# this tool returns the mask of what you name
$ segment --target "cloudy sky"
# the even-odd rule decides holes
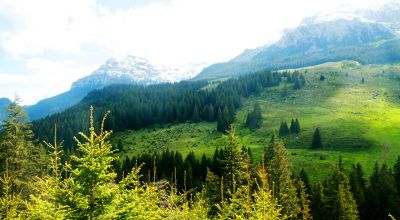
[[[350,7],[364,7],[380,0],[336,0],[332,1],[310,0],[176,0],[23,0],[0,0],[0,97],[13,98],[16,93],[22,98],[24,104],[33,104],[39,100],[68,90],[72,82],[90,73],[111,57],[121,57],[129,54],[146,58],[155,64],[174,65],[205,62],[210,63],[226,61],[242,52],[245,48],[253,48],[278,40],[285,29],[294,27],[300,23],[301,19],[321,11],[331,10],[337,7],[350,4]]]

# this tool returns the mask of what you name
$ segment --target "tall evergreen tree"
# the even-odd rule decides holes
[[[282,137],[288,135],[290,132],[289,128],[285,120],[285,122],[282,121],[280,126],[279,133],[279,137]]]
[[[313,135],[312,143],[311,145],[313,149],[319,149],[323,147],[322,143],[321,136],[319,129],[320,128],[316,128],[316,129]]]
[[[25,111],[20,105],[20,99],[17,97],[14,102],[9,105],[6,110],[7,114],[7,118],[0,126],[0,156],[1,168],[0,175],[4,176],[6,161],[8,161],[8,172],[13,176],[12,181],[12,186],[11,191],[22,196],[22,198],[28,198],[30,191],[29,186],[30,182],[34,176],[39,176],[45,172],[43,153],[41,148],[35,147],[32,141],[33,137],[29,120]]]
[[[96,219],[105,213],[107,204],[111,203],[115,194],[115,188],[112,187],[116,174],[111,170],[113,159],[111,147],[107,139],[112,133],[103,130],[104,122],[107,116],[104,117],[99,135],[95,131],[93,117],[93,108],[91,107],[89,136],[80,133],[85,142],[81,143],[78,139],[75,138],[78,144],[77,150],[80,156],[72,156],[72,164],[67,166],[68,177],[65,181],[66,187],[60,190],[58,198],[60,204],[66,207],[67,213],[67,218],[80,219]]]
[[[269,183],[273,191],[273,195],[278,201],[282,206],[282,212],[292,219],[296,219],[300,213],[301,210],[298,204],[299,200],[294,182],[292,178],[293,175],[290,168],[290,164],[288,160],[288,153],[284,146],[282,141],[275,139],[273,135],[268,146],[264,150],[265,167],[269,176]]]
[[[325,203],[327,207],[325,214],[326,215],[333,219],[337,219],[350,220],[359,219],[359,215],[356,202],[351,191],[349,181],[347,176],[344,171],[343,167],[342,158],[340,158],[338,163],[333,173],[327,183],[325,195]]]
[[[237,184],[239,185],[244,182],[245,178],[244,174],[246,173],[246,167],[249,163],[249,159],[246,151],[243,152],[242,149],[243,149],[239,142],[235,132],[235,127],[232,125],[228,134],[228,141],[225,148],[223,152],[224,156],[224,160],[222,162],[224,180],[226,188],[233,194],[235,193],[235,185]]]
[[[329,216],[326,215],[326,209],[327,209],[325,205],[325,190],[326,190],[322,183],[318,182],[319,183],[316,183],[313,189],[311,196],[311,211],[313,219],[321,219],[321,220],[325,219],[329,219]]]
[[[255,103],[253,109],[253,111],[247,115],[246,122],[247,127],[253,130],[254,129],[260,128],[262,125],[262,121],[261,108],[259,104],[260,103]]]
[[[296,117],[295,122],[295,133],[300,133],[301,129],[300,126],[299,121]]]
[[[365,208],[366,204],[366,182],[363,176],[363,171],[361,166],[358,162],[357,165],[353,165],[349,176],[350,182],[351,190],[357,203],[358,208],[360,215],[360,217],[364,219],[366,216],[366,212]]]
[[[295,126],[296,126],[295,123],[294,119],[291,120],[290,129],[290,133],[294,134],[296,129]]]
[[[368,213],[365,215],[370,219],[386,219],[389,213],[396,219],[400,218],[400,212],[398,207],[400,207],[400,200],[398,192],[396,186],[395,180],[393,176],[390,171],[384,163],[380,169],[377,163],[376,163],[372,174],[370,178],[370,186],[367,192],[367,207]]]

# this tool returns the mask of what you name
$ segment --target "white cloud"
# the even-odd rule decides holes
[[[0,87],[0,96],[7,95],[16,91],[28,91],[20,94],[27,103],[31,103],[46,96],[53,95],[65,90],[76,79],[91,72],[95,66],[99,66],[109,57],[130,54],[144,57],[156,63],[169,64],[180,64],[190,62],[216,62],[228,60],[248,48],[253,48],[278,39],[284,29],[298,24],[304,16],[310,15],[318,11],[330,9],[342,4],[365,5],[378,0],[356,1],[341,0],[331,1],[309,0],[298,1],[288,0],[273,1],[269,0],[181,0],[157,1],[142,7],[137,7],[124,10],[108,8],[90,0],[0,0],[0,18],[7,18],[3,23],[0,19],[0,49],[9,57],[26,62],[26,72],[18,75],[3,74],[0,66],[0,85],[7,81],[9,85]],[[11,22],[11,27],[1,28],[4,22]]]

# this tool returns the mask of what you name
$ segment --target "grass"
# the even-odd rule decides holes
[[[400,65],[361,65],[355,62],[345,61],[346,62],[328,63],[299,70],[305,75],[308,85],[300,90],[291,90],[287,96],[282,97],[282,86],[268,89],[258,96],[250,97],[243,103],[243,107],[237,112],[236,122],[237,132],[242,144],[251,148],[256,161],[260,159],[264,148],[267,144],[272,134],[276,134],[281,121],[286,121],[290,124],[291,119],[298,118],[302,129],[300,135],[292,135],[283,139],[289,151],[294,170],[297,174],[303,167],[309,174],[311,181],[321,180],[329,174],[338,160],[339,156],[343,157],[346,168],[349,169],[352,164],[360,162],[363,166],[367,174],[371,173],[375,162],[384,163],[392,166],[400,153],[400,101],[399,97],[400,85],[397,79],[400,74]],[[168,148],[186,154],[192,151],[199,155],[205,154],[211,157],[215,148],[224,146],[224,138],[216,130],[216,123],[187,123],[176,125],[170,125],[120,133],[115,135],[112,142],[123,141],[127,154],[132,155],[148,151],[157,151]],[[245,118],[255,102],[259,102],[263,111],[263,126],[254,132],[244,127]],[[310,149],[312,135],[316,127],[320,127],[324,148],[316,150]],[[319,81],[320,74],[325,74],[326,81]],[[365,78],[365,84],[361,83],[361,78]]]

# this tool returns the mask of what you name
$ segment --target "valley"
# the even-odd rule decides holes
[[[305,87],[299,90],[295,90],[289,87],[287,96],[282,96],[283,85],[276,88],[267,88],[260,95],[252,96],[244,101],[236,116],[235,123],[240,142],[251,149],[256,161],[260,161],[263,150],[273,134],[277,135],[281,121],[288,121],[299,118],[301,129],[301,134],[282,137],[290,153],[290,159],[293,164],[293,168],[296,174],[303,168],[308,172],[311,180],[315,181],[324,179],[334,167],[341,154],[347,169],[359,162],[365,169],[367,174],[371,173],[375,162],[386,163],[391,167],[400,154],[399,139],[400,129],[398,125],[400,121],[400,85],[397,77],[400,72],[400,65],[364,65],[351,61],[330,63],[299,69],[305,77],[307,82]],[[192,151],[200,157],[203,153],[211,157],[215,149],[224,147],[224,139],[220,133],[216,131],[216,123],[203,122],[199,123],[170,124],[159,127],[155,126],[135,131],[128,131],[115,134],[112,141],[115,145],[121,140],[126,151],[122,154],[135,155],[144,152],[153,152],[167,149],[181,152],[185,155]],[[256,101],[262,108],[263,123],[261,128],[251,132],[245,125],[246,116]],[[310,150],[313,132],[317,126],[321,130],[323,149]],[[326,77],[324,81],[320,81],[320,74]],[[365,82],[361,83],[363,77]]]

